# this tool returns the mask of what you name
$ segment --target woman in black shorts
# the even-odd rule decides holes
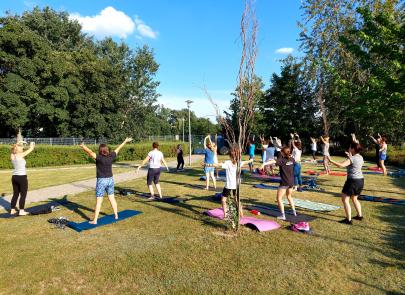
[[[151,195],[149,199],[155,199],[153,187],[152,183],[154,183],[159,194],[159,197],[161,200],[162,196],[161,188],[159,182],[161,167],[162,162],[169,172],[168,166],[164,158],[163,153],[158,149],[159,145],[157,142],[154,142],[152,146],[153,146],[153,150],[149,152],[147,156],[142,163],[137,169],[137,173],[139,172],[140,168],[149,162],[149,167],[147,177],[147,184]]]
[[[361,206],[358,197],[361,193],[364,186],[364,178],[361,170],[364,163],[363,157],[359,153],[362,149],[361,145],[355,141],[350,144],[349,152],[347,153],[348,157],[344,162],[338,163],[330,159],[330,156],[328,156],[328,160],[333,164],[340,168],[347,167],[347,179],[343,187],[342,192],[343,193],[342,200],[344,207],[346,218],[338,222],[342,223],[352,225],[350,198],[352,201],[358,216],[353,217],[353,219],[361,221],[363,218]]]

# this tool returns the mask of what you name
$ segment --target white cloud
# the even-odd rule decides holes
[[[98,14],[94,16],[82,16],[78,13],[70,14],[70,18],[79,22],[82,26],[82,31],[94,36],[99,39],[107,37],[115,37],[126,38],[135,32],[141,36],[155,39],[158,35],[138,17],[134,20],[123,12],[115,9],[116,8],[110,6],[105,8]]]
[[[276,50],[275,53],[280,54],[290,54],[295,50],[292,48],[280,48]]]

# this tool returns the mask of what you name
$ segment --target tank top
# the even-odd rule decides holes
[[[14,158],[16,159],[12,159],[13,168],[14,168],[12,175],[20,175],[18,176],[26,175],[26,162],[24,158]]]

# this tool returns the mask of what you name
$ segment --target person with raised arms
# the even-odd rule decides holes
[[[328,159],[330,162],[338,167],[342,168],[346,167],[347,171],[347,178],[342,190],[342,201],[344,206],[345,214],[345,219],[339,221],[340,223],[352,225],[350,201],[351,198],[358,216],[353,217],[353,219],[361,221],[363,218],[361,205],[358,198],[364,186],[364,178],[362,172],[362,167],[364,163],[363,157],[360,154],[362,147],[358,142],[352,141],[349,148],[349,151],[346,153],[348,157],[347,159],[340,163],[333,161],[328,155]]]
[[[231,147],[229,153],[230,159],[222,163],[209,164],[205,164],[206,167],[219,167],[225,169],[226,175],[226,183],[222,193],[221,201],[224,214],[224,218],[226,218],[228,210],[227,205],[227,198],[232,196],[234,197],[236,196],[237,182],[237,162],[238,156],[240,152],[239,148],[235,145]],[[241,161],[240,165],[241,169],[244,166],[253,162],[253,158],[248,161]],[[242,206],[239,206],[240,210],[240,217],[243,217],[243,213]]]
[[[321,140],[323,144],[322,148],[323,154],[323,164],[325,171],[326,175],[330,173],[330,169],[328,159],[330,155],[329,150],[330,143],[329,142],[330,138],[327,136],[321,136],[320,139]]]
[[[311,151],[313,159],[314,160],[316,160],[317,144],[316,139],[311,137],[310,136],[311,146]]]
[[[260,138],[262,154],[262,163],[264,163],[265,162],[267,157],[266,155],[268,146],[269,146],[268,142],[265,138],[264,135],[260,135],[259,138]]]
[[[381,169],[383,170],[383,175],[386,176],[387,174],[387,169],[385,165],[385,161],[387,158],[387,140],[385,136],[382,136],[380,140],[380,141],[379,160]]]
[[[298,134],[296,133],[290,135],[292,139],[291,143],[293,147],[292,156],[293,157],[295,161],[294,166],[294,190],[300,190],[302,185],[301,168],[301,164],[302,146],[300,138]]]
[[[114,194],[114,182],[112,170],[112,164],[114,160],[117,156],[119,152],[123,147],[127,143],[132,141],[132,138],[127,138],[111,153],[109,147],[105,144],[100,144],[98,155],[94,152],[83,143],[79,145],[84,151],[87,154],[96,161],[96,202],[94,218],[89,223],[93,224],[97,224],[99,214],[103,200],[104,194],[107,193],[111,206],[114,212],[115,219],[118,219],[118,212],[117,203]]]
[[[269,141],[268,144],[268,146],[266,150],[266,158],[264,162],[266,162],[270,160],[274,160],[275,156],[275,148],[272,142]],[[265,169],[267,175],[269,172],[268,170],[270,170],[270,173],[272,176],[275,176],[274,167],[274,165],[267,165],[266,164]]]
[[[26,198],[28,190],[28,181],[26,169],[26,164],[25,157],[29,155],[33,151],[35,147],[35,143],[31,142],[28,150],[24,151],[24,142],[21,141],[16,144],[12,145],[10,159],[12,163],[13,167],[13,171],[11,180],[13,189],[13,195],[11,201],[11,205],[10,214],[14,215],[18,213],[19,216],[22,216],[30,214],[24,210]],[[17,210],[16,205],[19,197],[19,210]]]
[[[211,164],[209,165],[215,164],[215,151],[212,145],[212,143],[210,139],[210,134],[208,134],[204,139],[204,153],[205,157],[204,160],[204,164]],[[204,171],[206,178],[206,190],[209,190],[209,186],[210,178],[211,177],[213,181],[214,189],[216,189],[216,181],[214,173],[215,169],[214,166],[210,166],[204,165]]]
[[[147,156],[143,161],[140,166],[137,167],[137,174],[139,171],[147,162],[149,165],[147,176],[147,184],[149,189],[150,195],[150,199],[155,199],[153,187],[152,183],[154,183],[159,195],[159,198],[162,199],[162,194],[161,187],[159,182],[161,171],[161,164],[163,163],[168,172],[169,168],[164,158],[163,153],[159,149],[159,145],[157,142],[153,142],[152,147],[154,148],[149,152]]]
[[[281,181],[277,191],[277,201],[279,209],[282,214],[276,218],[283,220],[286,220],[283,201],[282,200],[285,194],[295,217],[297,215],[292,195],[294,184],[294,165],[295,161],[291,154],[290,147],[283,147],[277,160],[271,160],[262,164],[261,168],[263,169],[266,165],[276,164],[279,168],[280,172]]]
[[[381,167],[380,158],[380,150],[381,136],[379,132],[378,135],[377,139],[370,135],[369,136],[373,141],[375,143],[375,147],[376,157],[375,155],[376,163],[378,168],[383,168]]]
[[[253,139],[250,139],[249,141],[248,150],[249,160],[253,160],[249,163],[249,168],[250,172],[253,172],[254,160],[256,146]]]

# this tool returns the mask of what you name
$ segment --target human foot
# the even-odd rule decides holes
[[[89,225],[90,224],[96,225],[97,223],[97,221],[95,220],[91,220],[93,221],[89,221]]]
[[[17,210],[15,209],[11,209],[10,212],[11,215],[13,215],[17,214]]]

